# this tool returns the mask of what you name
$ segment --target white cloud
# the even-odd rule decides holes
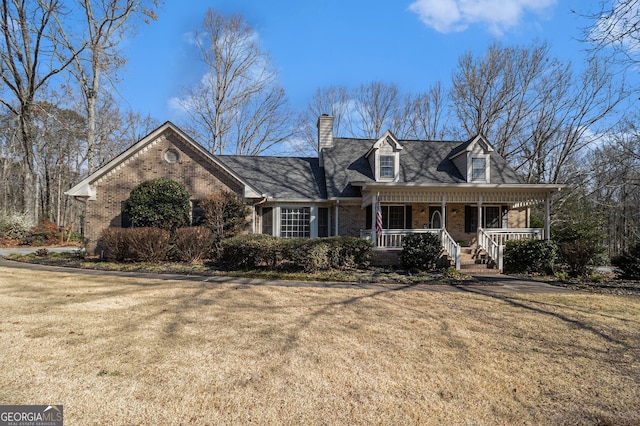
[[[422,22],[439,32],[444,33],[464,31],[470,24],[482,24],[487,25],[489,30],[495,34],[500,34],[520,24],[523,15],[528,12],[540,14],[556,4],[558,0],[417,0],[409,6],[409,10],[419,15]]]

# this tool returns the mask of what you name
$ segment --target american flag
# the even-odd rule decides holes
[[[381,205],[379,200],[379,198],[377,202],[376,215],[376,234],[380,235],[381,233],[382,235],[383,227],[383,223]]]

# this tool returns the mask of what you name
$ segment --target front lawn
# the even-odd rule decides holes
[[[456,293],[257,286],[208,283],[32,271],[0,267],[0,358],[5,366],[0,377],[0,404],[63,404],[66,424],[594,424],[640,425],[640,298],[578,293],[489,296],[469,287]]]

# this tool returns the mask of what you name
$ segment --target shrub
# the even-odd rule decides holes
[[[348,237],[285,239],[260,234],[242,235],[227,239],[222,242],[223,249],[222,260],[229,269],[253,269],[261,265],[280,269],[291,268],[308,272],[330,269],[367,266],[372,256],[372,247],[370,242],[361,239]]]
[[[222,241],[222,252],[221,259],[227,268],[232,269],[253,269],[263,262],[269,263],[273,260],[277,239],[274,237],[262,234],[253,234],[251,235],[241,235],[227,239]]]
[[[101,233],[101,241],[105,251],[104,255],[106,259],[121,262],[129,257],[129,238],[128,229],[118,228],[105,228]]]
[[[612,265],[620,269],[622,278],[636,280],[640,279],[640,242],[639,242],[627,249],[621,254],[612,258],[611,261]]]
[[[46,221],[41,224],[30,229],[23,238],[23,241],[28,245],[49,245],[58,244],[60,237],[59,227],[54,223]]]
[[[434,269],[437,261],[440,256],[442,249],[440,238],[437,234],[428,233],[422,234],[412,234],[408,235],[404,238],[402,251],[400,253],[400,261],[402,266],[407,269],[429,270]]]
[[[126,231],[131,254],[134,260],[139,261],[156,263],[166,260],[170,246],[170,232],[164,229],[149,227],[141,228],[127,228]]]
[[[6,211],[0,211],[0,238],[16,240],[22,239],[34,225],[34,224],[29,215],[25,213],[10,213]]]
[[[213,244],[213,233],[208,227],[187,227],[178,229],[174,232],[173,239],[175,253],[178,259],[185,262],[198,262],[210,257]]]
[[[568,266],[569,274],[573,277],[586,277],[590,273],[592,265],[602,251],[602,248],[590,241],[583,239],[578,239],[572,242],[567,242],[560,244],[560,252],[565,264]]]
[[[200,202],[200,207],[202,208],[206,225],[210,227],[217,239],[229,238],[239,234],[247,227],[248,223],[247,217],[251,212],[251,210],[238,194],[228,191],[211,194]]]
[[[150,227],[171,230],[190,225],[190,209],[189,194],[183,184],[164,178],[159,178],[143,182],[132,190],[129,197],[124,204],[123,213],[126,214],[134,227]]]
[[[531,273],[552,274],[554,265],[557,259],[557,246],[552,240],[542,240],[526,239],[524,240],[511,240],[506,242],[504,256],[504,269],[506,273]]]
[[[606,235],[603,230],[604,221],[601,215],[597,214],[586,205],[579,204],[570,213],[564,222],[552,229],[552,238],[557,244],[559,248],[559,258],[568,268],[569,274],[573,277],[587,277],[592,266],[600,261],[605,249],[603,242]]]

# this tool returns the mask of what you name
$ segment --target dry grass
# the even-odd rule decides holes
[[[0,378],[0,404],[64,404],[67,424],[587,424],[640,424],[640,298],[586,294],[489,296],[472,292],[448,293],[243,286],[110,277],[97,278],[75,274],[28,272],[0,267],[0,358],[4,364]]]

